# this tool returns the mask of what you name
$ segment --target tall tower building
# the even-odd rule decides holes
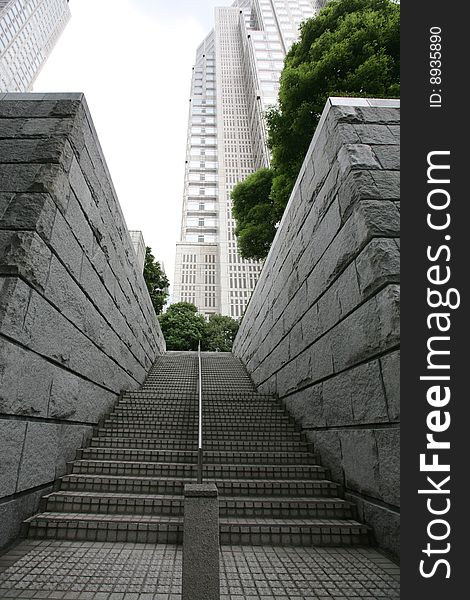
[[[35,80],[70,18],[70,11],[67,0],[0,0],[0,92],[26,92],[30,91]]]
[[[315,0],[236,0],[231,7],[215,8],[215,27],[198,49],[192,75],[181,235],[177,244],[173,298],[175,302],[184,301],[194,303],[202,314],[220,313],[237,318],[241,317],[254,289],[262,264],[256,261],[242,259],[238,254],[235,233],[235,222],[232,216],[230,195],[234,186],[259,168],[270,165],[263,114],[268,107],[276,103],[284,57],[297,37],[300,22],[316,14],[323,2]]]

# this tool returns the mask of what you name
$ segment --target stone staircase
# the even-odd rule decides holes
[[[78,451],[77,459],[68,465],[68,474],[56,481],[56,490],[43,498],[43,512],[27,520],[28,537],[112,542],[181,543],[183,528],[183,490],[185,483],[195,482],[197,455],[197,352],[172,353],[160,356],[140,391],[124,393],[112,412],[96,430],[89,446]],[[229,353],[202,353],[204,407],[204,478],[217,484],[220,500],[220,538],[222,544],[273,545],[368,545],[369,529],[355,520],[355,507],[341,498],[341,487],[330,481],[326,470],[319,465],[311,447],[276,399],[257,393],[242,363]]]

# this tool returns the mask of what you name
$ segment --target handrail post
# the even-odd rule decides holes
[[[201,343],[199,339],[198,346],[198,444],[197,467],[197,483],[202,485],[203,479],[203,457],[202,434],[202,378],[201,355]]]
[[[213,483],[202,483],[203,477],[202,384],[201,343],[199,339],[198,350],[198,403],[198,445],[197,484],[185,484],[184,489],[183,557],[182,572],[182,600],[220,600],[219,533],[219,504],[217,486]]]

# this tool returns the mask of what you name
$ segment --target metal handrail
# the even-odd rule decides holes
[[[202,423],[202,379],[201,356],[201,343],[199,339],[198,348],[198,418],[198,451],[197,474],[197,483],[202,485],[203,475],[203,466]]]

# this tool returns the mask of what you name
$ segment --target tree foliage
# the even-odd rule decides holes
[[[399,28],[400,6],[388,0],[331,0],[317,16],[304,22],[301,26],[300,40],[293,45],[286,57],[283,71],[281,75],[278,105],[267,111],[268,142],[272,155],[272,186],[267,194],[253,198],[249,210],[249,225],[254,234],[263,224],[270,223],[271,237],[264,228],[261,249],[252,242],[242,256],[246,258],[258,258],[266,256],[274,235],[274,229],[271,225],[279,220],[284,210],[328,96],[385,97],[395,97],[399,95]],[[242,221],[248,218],[243,208],[235,214],[239,243],[243,243],[244,226]],[[273,219],[268,216],[268,206],[272,207]],[[261,207],[258,221],[257,204]],[[256,252],[251,251],[252,246],[256,247]]]
[[[185,302],[181,302],[169,306],[166,312],[158,317],[168,350],[197,350],[199,340],[201,340],[201,349],[207,351],[231,351],[233,342],[240,323],[230,317],[217,314],[211,315],[207,322],[202,315],[198,313],[195,305]]]
[[[185,302],[181,302],[169,306],[165,313],[159,316],[160,325],[166,342],[167,350],[197,350],[199,340],[203,338],[206,326],[206,322],[203,316],[197,313],[197,308],[192,304]]]
[[[273,172],[266,168],[257,171],[235,186],[232,191],[233,206],[232,211],[237,223],[235,232],[237,236],[238,248],[242,257],[260,259],[266,256],[275,233],[276,218],[270,196],[273,176]]]
[[[153,306],[157,315],[159,315],[162,311],[168,296],[168,291],[169,281],[162,269],[160,263],[155,260],[150,247],[146,247],[146,251],[143,275],[146,283]]]
[[[224,316],[219,314],[214,314],[209,317],[209,321],[206,324],[204,335],[202,342],[202,348],[207,351],[216,351],[229,352],[232,350],[233,342],[238,331],[239,327],[239,322],[228,316]]]

